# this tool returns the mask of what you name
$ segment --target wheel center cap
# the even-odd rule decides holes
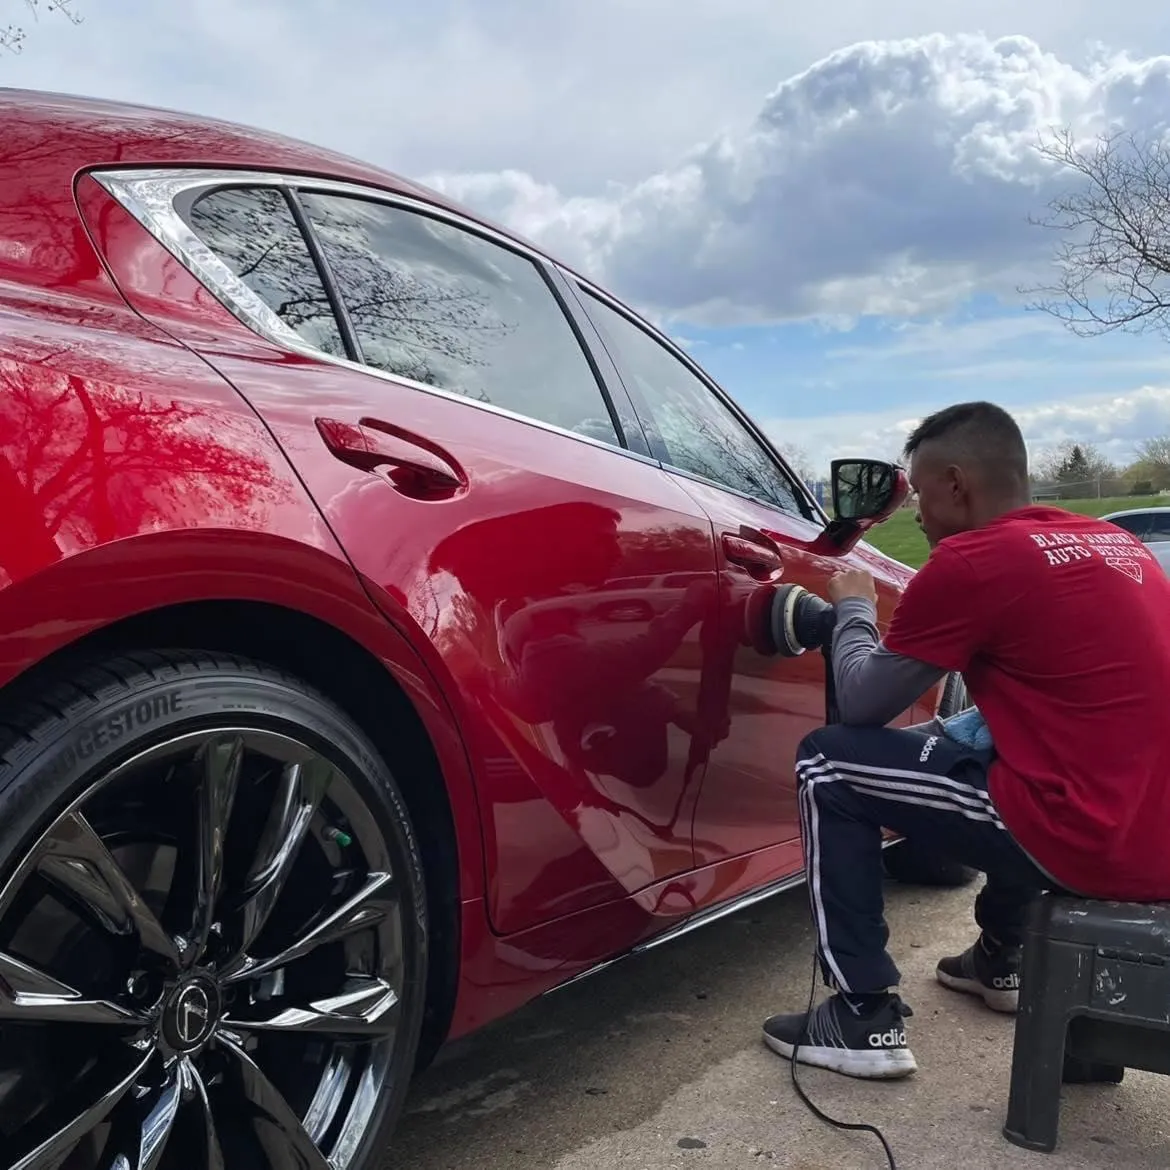
[[[162,1031],[168,1043],[178,1052],[189,1052],[203,1045],[214,1031],[219,1021],[221,1004],[218,988],[212,980],[198,976],[180,983],[172,990],[165,1003],[162,1015]]]

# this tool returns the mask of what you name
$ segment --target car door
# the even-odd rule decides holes
[[[705,702],[722,708],[722,729],[710,752],[693,824],[697,864],[782,846],[769,865],[780,870],[800,867],[798,811],[792,763],[800,738],[825,721],[824,661],[818,652],[787,660],[763,658],[744,639],[746,601],[763,583],[796,582],[823,595],[828,578],[840,565],[839,559],[815,554],[808,548],[824,525],[804,489],[783,467],[752,425],[681,352],[601,293],[578,285],[588,311],[615,361],[642,420],[651,447],[678,482],[712,518],[720,575],[720,624],[704,660]],[[888,621],[895,601],[893,589],[879,580],[879,617]]]
[[[448,688],[476,773],[489,870],[489,910],[496,929],[509,932],[636,890],[692,867],[691,818],[700,775],[689,765],[701,666],[701,630],[714,622],[715,560],[709,519],[701,507],[648,456],[644,437],[604,354],[589,355],[555,274],[534,255],[471,224],[407,200],[341,184],[202,178],[140,194],[137,206],[163,207],[152,227],[253,330],[191,324],[184,337],[245,395],[287,452],[376,602],[411,637]],[[170,298],[182,295],[173,264],[162,281]],[[129,282],[135,266],[115,262]]]

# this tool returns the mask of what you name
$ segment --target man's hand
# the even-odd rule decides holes
[[[829,599],[836,604],[847,598],[854,597],[866,599],[875,605],[877,600],[873,575],[868,570],[851,568],[840,571],[831,578],[828,584]]]

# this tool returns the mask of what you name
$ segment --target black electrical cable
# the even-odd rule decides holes
[[[792,1084],[797,1095],[806,1107],[821,1121],[839,1130],[868,1132],[875,1135],[881,1143],[886,1155],[888,1170],[897,1170],[897,1164],[892,1150],[882,1131],[873,1124],[844,1122],[830,1116],[813,1103],[799,1082],[797,1073],[800,1044],[799,1034],[790,1059]],[[826,725],[839,722],[835,696],[835,687],[830,644],[822,646],[826,672],[825,692],[826,696]],[[808,1002],[805,1015],[806,1031],[815,1006],[818,970],[818,958],[814,947],[812,977]]]
[[[797,1072],[799,1045],[799,1039],[794,1046],[791,1061],[791,1079],[796,1094],[809,1110],[821,1121],[837,1129],[849,1131],[862,1131],[874,1134],[882,1144],[886,1156],[888,1170],[897,1170],[896,1160],[888,1141],[880,1129],[875,1125],[867,1123],[852,1123],[841,1121],[830,1116],[813,1103],[799,1082]],[[806,1015],[806,1025],[812,1014],[816,995],[818,968],[818,960],[814,950],[812,979]]]

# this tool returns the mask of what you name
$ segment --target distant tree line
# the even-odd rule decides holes
[[[1110,460],[1091,443],[1067,441],[1048,450],[1032,461],[1031,476],[1036,493],[1065,499],[1124,496],[1146,496],[1170,489],[1170,435],[1152,437],[1136,446],[1136,459],[1125,465],[1119,465]]]

